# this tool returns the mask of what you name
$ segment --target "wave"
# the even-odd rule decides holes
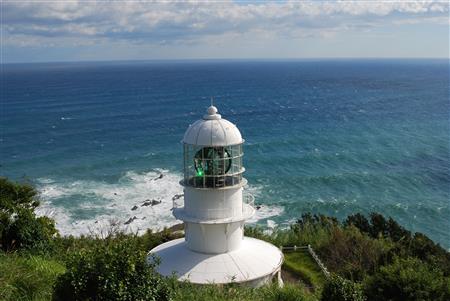
[[[179,183],[183,176],[163,169],[156,169],[146,173],[128,172],[115,183],[108,183],[100,181],[90,181],[80,180],[68,182],[59,182],[55,179],[49,178],[42,178],[38,179],[37,187],[43,200],[42,204],[37,209],[37,215],[42,216],[49,216],[55,220],[57,228],[62,235],[101,235],[107,233],[113,226],[129,233],[143,234],[147,229],[158,230],[180,223],[172,216],[172,198],[183,193],[183,190]],[[279,216],[283,211],[283,207],[261,205],[249,223],[255,223],[262,219],[266,219],[275,216]],[[257,196],[262,192],[262,187],[249,185],[245,190]]]

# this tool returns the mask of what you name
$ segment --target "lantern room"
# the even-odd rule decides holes
[[[217,113],[217,107],[211,106],[201,120],[197,121],[189,127],[185,134],[183,139],[184,149],[184,176],[183,185],[199,188],[223,188],[242,184],[243,180],[242,175],[245,170],[242,165],[242,159],[243,153],[242,148],[243,140],[240,132],[236,126],[230,122],[221,118],[221,115]]]

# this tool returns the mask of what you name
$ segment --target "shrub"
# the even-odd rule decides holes
[[[283,229],[276,229],[270,234],[265,234],[261,228],[255,227],[250,227],[246,228],[245,233],[247,235],[268,241],[277,246],[304,246],[310,244],[315,248],[319,248],[322,246],[329,244],[330,237],[330,233],[334,228],[339,226],[338,222],[335,218],[319,215],[303,214],[301,218],[296,221],[296,223],[291,225],[289,230]]]
[[[57,234],[53,220],[46,217],[36,217],[34,210],[39,204],[37,197],[37,192],[33,187],[28,184],[20,184],[11,182],[4,178],[0,178],[0,247],[5,251],[21,250],[38,251],[44,251],[49,249],[51,245],[51,238]]]
[[[411,240],[403,243],[404,248],[408,250],[407,255],[417,257],[422,260],[433,265],[443,271],[445,276],[450,276],[450,253],[439,245],[435,243],[429,238],[425,235],[421,233],[416,232]]]
[[[66,236],[58,237],[53,240],[55,247],[60,252],[56,252],[52,255],[58,259],[64,261],[73,253],[83,249],[92,249],[97,245],[103,243],[105,239],[111,241],[132,240],[137,250],[144,251],[150,250],[160,244],[179,237],[179,235],[172,234],[169,229],[165,229],[160,232],[154,232],[150,229],[140,237],[132,234],[126,234],[118,230],[114,231],[108,229],[106,236],[102,237],[101,234],[95,235],[87,235],[89,236],[82,235],[78,237],[70,236]]]
[[[353,280],[362,280],[368,274],[373,273],[378,266],[383,263],[388,252],[391,247],[388,242],[381,240],[375,240],[360,232],[357,228],[351,226],[344,229],[338,227],[334,228],[331,234],[331,238],[329,243],[318,250],[318,251],[326,266],[332,271],[340,275]]]
[[[322,293],[321,300],[326,301],[332,300],[335,301],[362,301],[366,300],[362,289],[361,285],[360,285],[336,275],[332,275],[325,284]]]
[[[22,209],[17,214],[4,229],[2,236],[2,245],[6,251],[18,249],[33,251],[35,252],[49,250],[52,244],[51,238],[56,232],[57,234],[53,221],[47,217],[36,217],[32,211]]]
[[[168,228],[164,228],[163,230],[158,232],[154,232],[150,229],[147,229],[146,233],[144,235],[137,237],[142,250],[150,250],[159,245],[165,242],[175,239],[183,237],[185,235],[182,233],[175,233]]]
[[[364,285],[366,294],[370,300],[408,300],[412,301],[417,300],[450,300],[450,281],[448,277],[444,277],[441,271],[433,268],[416,258],[410,258],[402,259],[396,258],[392,264],[387,266],[381,267],[379,271],[365,281]]]
[[[108,238],[91,249],[82,250],[69,256],[67,263],[67,272],[58,278],[55,287],[54,300],[155,300],[162,301],[170,299],[168,287],[166,283],[154,270],[157,261],[148,262],[146,251],[139,250],[137,239],[118,239]]]

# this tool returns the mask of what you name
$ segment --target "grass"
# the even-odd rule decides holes
[[[65,267],[58,262],[38,256],[26,255],[8,254],[0,253],[0,300],[8,301],[11,300],[17,301],[28,300],[38,301],[36,300],[51,300],[54,282],[59,274],[61,274],[65,271]]]
[[[0,300],[5,301],[13,301],[31,300],[36,301],[52,299],[53,287],[55,281],[58,275],[64,273],[65,267],[58,261],[38,256],[0,253]],[[171,280],[172,292],[172,297],[174,301],[188,300],[207,301],[223,301],[227,300],[244,301],[256,301],[260,300],[271,301],[317,301],[317,297],[300,286],[288,283],[287,282],[283,288],[273,285],[255,289],[248,287],[235,284],[219,286],[215,285],[200,286],[187,283],[181,283]]]
[[[322,272],[317,264],[311,256],[306,249],[293,252],[287,252],[284,254],[285,260],[283,268],[295,274],[307,285],[313,287],[315,291],[320,291],[324,284],[326,279]]]
[[[57,277],[65,271],[64,265],[59,261],[40,256],[10,253],[11,254],[0,253],[0,300],[5,301],[13,301],[31,300],[35,301],[52,300],[53,286]],[[171,280],[173,300],[222,301],[228,300],[243,301],[256,301],[260,300],[271,301],[318,301],[317,296],[313,294],[301,286],[289,283],[286,283],[284,287],[280,288],[276,285],[268,286],[256,289],[235,284],[219,286],[215,285],[200,286],[187,283],[181,283]]]
[[[183,301],[187,300],[206,301],[289,301],[316,301],[318,300],[316,296],[308,292],[298,285],[288,284],[281,288],[274,284],[269,286],[265,286],[260,288],[252,288],[235,284],[218,286],[219,285],[195,285],[187,283],[175,283],[175,288],[172,290],[174,294],[172,295],[173,301]]]

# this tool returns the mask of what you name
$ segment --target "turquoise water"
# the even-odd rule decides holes
[[[170,211],[173,195],[183,192],[177,181],[181,178],[182,160],[181,138],[188,126],[203,115],[213,96],[222,116],[237,124],[246,140],[244,162],[250,190],[263,206],[252,221],[265,225],[285,225],[307,211],[324,213],[342,218],[351,213],[377,211],[395,218],[410,230],[423,232],[448,248],[450,244],[449,223],[450,178],[449,67],[447,60],[361,60],[309,61],[201,61],[27,64],[3,66],[1,108],[1,175],[16,179],[26,178],[38,186],[44,202],[39,214],[47,214],[55,218],[62,234],[88,233],[114,219],[122,223],[135,215],[137,219],[128,226],[133,231],[141,231],[148,227],[156,228],[175,223]],[[160,205],[139,207],[145,199],[163,200]],[[130,210],[136,204],[139,210]]]

